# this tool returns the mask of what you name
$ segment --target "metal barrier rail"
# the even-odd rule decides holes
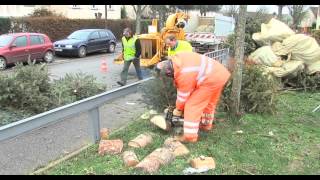
[[[229,48],[225,48],[227,49],[223,49],[210,52],[204,54],[204,55],[217,60],[221,62],[222,63],[227,61],[229,56]]]
[[[89,112],[90,120],[89,118],[90,129],[92,136],[92,140],[95,142],[100,139],[100,124],[99,107],[108,101],[112,100],[137,91],[137,87],[142,83],[149,80],[153,79],[153,77],[149,77],[149,78],[115,89],[69,104],[61,107],[56,108],[51,110],[16,122],[5,125],[0,127],[0,141],[17,136],[24,133],[41,127],[50,123],[57,122],[73,115],[84,112]],[[220,62],[226,61],[228,57],[229,49],[223,49],[203,54],[214,59],[220,60]]]
[[[136,92],[140,84],[149,80],[153,79],[153,76],[148,78],[116,89],[114,89],[82,100],[60,107],[51,110],[16,122],[5,125],[0,127],[0,141],[20,135],[24,133],[41,127],[50,123],[61,121],[65,118],[70,117],[79,113],[85,112],[89,112],[89,117],[90,131],[92,135],[92,141],[97,142],[100,138],[100,122],[99,107],[108,101]]]

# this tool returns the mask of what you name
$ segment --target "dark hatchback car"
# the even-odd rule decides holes
[[[116,39],[114,35],[110,30],[106,29],[82,29],[84,30],[79,30],[74,32],[67,37],[67,39],[60,40],[55,42],[54,43],[55,54],[63,56],[63,55],[72,56],[84,57],[89,53],[106,50],[107,52],[112,53],[115,51],[116,43]]]
[[[27,62],[28,59],[33,60],[43,60],[49,63],[54,60],[54,56],[53,45],[50,39],[47,35],[39,33],[30,33],[26,32],[24,33],[18,33],[4,34],[0,36],[0,70],[5,69],[9,64],[13,64],[19,62]]]

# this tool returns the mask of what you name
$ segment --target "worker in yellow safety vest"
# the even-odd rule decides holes
[[[172,56],[179,52],[183,52],[181,51],[188,52],[192,52],[193,50],[193,49],[190,43],[186,41],[181,40],[177,40],[175,36],[176,35],[170,34],[165,39],[165,44],[169,47],[168,50],[168,56]]]
[[[140,63],[141,47],[139,39],[138,40],[136,36],[133,36],[132,30],[129,28],[125,28],[123,34],[124,35],[122,38],[122,45],[123,49],[122,51],[124,62],[123,71],[122,69],[121,76],[121,81],[118,81],[117,83],[122,86],[126,85],[126,84],[128,73],[129,68],[131,63],[133,63],[135,67],[136,72],[139,80],[141,80],[143,79],[142,74],[140,67]]]

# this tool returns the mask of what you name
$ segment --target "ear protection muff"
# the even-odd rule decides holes
[[[157,64],[155,68],[155,71],[158,73],[163,73],[167,76],[170,77],[174,77],[174,73],[172,61],[170,60],[164,60],[166,61],[162,61]]]
[[[167,61],[165,68],[166,66],[165,71],[166,75],[169,77],[174,77],[174,72],[172,60],[169,59],[168,62]]]

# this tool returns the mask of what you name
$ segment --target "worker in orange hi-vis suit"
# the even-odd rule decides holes
[[[156,69],[163,72],[168,76],[174,78],[175,85],[177,88],[177,94],[176,107],[173,113],[174,116],[179,116],[184,118],[184,132],[183,136],[179,137],[179,140],[183,142],[197,142],[198,138],[198,129],[208,131],[212,129],[213,125],[215,110],[221,95],[223,89],[230,77],[230,72],[220,63],[206,56],[193,52],[180,52],[175,55],[170,57],[169,60],[158,63]]]

